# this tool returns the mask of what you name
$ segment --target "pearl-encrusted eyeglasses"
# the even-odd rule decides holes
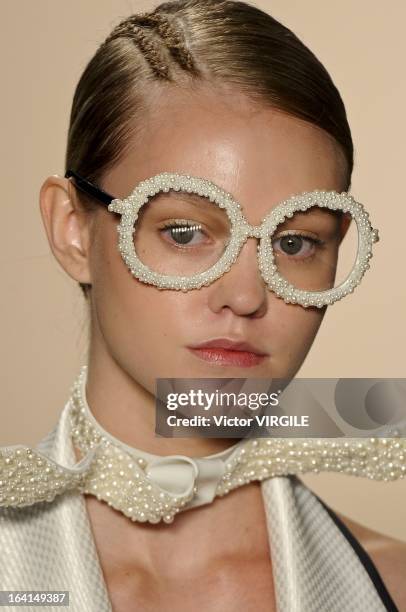
[[[164,289],[188,291],[208,285],[228,271],[236,260],[244,243],[250,236],[259,240],[257,251],[259,269],[268,288],[287,303],[298,304],[304,307],[330,305],[353,291],[369,267],[373,243],[379,240],[378,230],[372,228],[368,214],[362,205],[346,192],[318,190],[291,196],[270,210],[258,226],[250,225],[244,215],[240,205],[231,195],[209,180],[188,175],[164,172],[139,182],[125,199],[115,198],[72,170],[68,170],[64,177],[73,178],[77,187],[88,195],[107,206],[108,210],[122,216],[117,228],[119,252],[134,277],[143,282]]]

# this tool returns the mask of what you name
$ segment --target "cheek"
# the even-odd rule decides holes
[[[105,239],[103,249],[94,249],[92,269],[92,315],[93,337],[98,339],[99,349],[104,350],[135,380],[153,394],[157,377],[177,377],[185,375],[187,364],[185,356],[178,348],[187,345],[191,338],[186,322],[193,322],[193,316],[188,308],[188,316],[185,309],[189,295],[176,291],[159,290],[155,287],[141,282],[134,278],[123,261],[110,236],[107,249]]]
[[[270,328],[274,330],[275,338],[275,354],[277,359],[275,363],[278,373],[273,374],[276,377],[293,376],[301,366],[315,338],[326,311],[326,309],[309,308],[305,309],[298,305],[286,304],[281,300],[278,300],[279,304],[274,306],[273,312],[270,316]]]

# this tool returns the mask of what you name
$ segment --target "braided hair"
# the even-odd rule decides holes
[[[127,38],[137,45],[150,66],[157,79],[171,80],[170,67],[165,61],[162,45],[164,45],[175,62],[183,69],[193,74],[199,74],[193,57],[186,44],[184,37],[169,16],[155,11],[132,15],[118,24],[104,41],[104,45],[108,45],[112,40]]]

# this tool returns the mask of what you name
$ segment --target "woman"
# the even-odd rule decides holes
[[[294,34],[265,13],[242,2],[183,0],[159,5],[150,13],[128,17],[115,28],[85,69],[74,96],[68,139],[65,177],[50,176],[41,188],[41,211],[51,250],[65,271],[79,283],[89,304],[91,334],[87,367],[81,371],[55,430],[34,449],[4,451],[2,468],[9,480],[0,510],[0,544],[7,553],[0,558],[1,589],[67,590],[72,610],[223,610],[396,610],[406,606],[406,593],[402,579],[406,546],[347,521],[348,527],[295,476],[312,468],[303,462],[292,467],[289,453],[301,453],[301,442],[274,441],[274,445],[233,442],[226,438],[156,438],[154,428],[156,378],[294,377],[309,351],[328,305],[352,291],[334,292],[337,253],[349,227],[350,216],[343,213],[353,165],[353,146],[343,103],[326,70]],[[272,246],[278,271],[296,290],[285,293],[267,267],[258,268],[256,230],[272,212],[298,194],[311,194],[330,241],[289,224],[289,234],[274,233]],[[388,440],[394,459],[388,472],[383,440],[364,440],[362,448],[351,447],[350,466],[359,474],[384,479],[403,476],[402,441]],[[217,240],[208,230],[207,211],[199,207],[204,189],[229,206],[237,227],[251,230],[235,258],[229,251],[230,221],[216,201],[210,221]],[[340,457],[327,446],[313,448],[317,469],[340,469]],[[176,198],[155,189],[180,176],[179,191],[184,194],[192,176],[195,198]],[[336,215],[323,210],[314,198],[317,190],[338,194]],[[134,239],[122,204],[132,194],[127,206],[139,206]],[[378,234],[367,226],[365,266]],[[308,261],[321,263],[316,286],[306,272]],[[245,472],[242,450],[256,461],[253,473]],[[186,257],[173,250],[173,244],[197,246]],[[379,466],[358,467],[360,451]],[[223,266],[211,277],[207,271],[226,254]],[[260,472],[258,456],[271,461],[268,471]],[[312,291],[329,295],[323,303],[308,296]],[[167,277],[188,277],[184,283],[170,285]],[[199,209],[190,226],[190,205]],[[296,267],[285,267],[288,252]],[[236,213],[239,202],[246,222]],[[324,247],[323,258],[314,257]]]

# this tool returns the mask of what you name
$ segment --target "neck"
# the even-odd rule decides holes
[[[220,452],[236,444],[236,438],[170,438],[160,437],[155,434],[155,397],[153,393],[142,386],[127,372],[105,351],[91,343],[89,354],[86,390],[86,399],[91,412],[100,426],[113,436],[128,445],[150,453],[158,455],[179,454],[194,457],[200,457]],[[156,384],[154,379],[151,383]]]

